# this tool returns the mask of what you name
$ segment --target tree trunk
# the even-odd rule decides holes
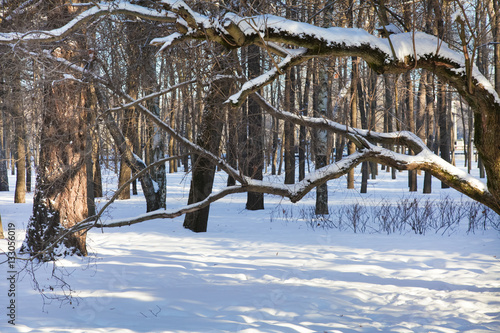
[[[284,127],[285,144],[284,147],[285,171],[285,177],[284,184],[294,184],[295,180],[295,125],[289,122],[285,122]],[[295,105],[295,70],[292,68],[286,72],[285,79],[285,98],[284,109],[290,112],[293,112]]]
[[[272,119],[272,143],[271,164],[271,174],[276,176],[277,172],[277,161],[278,157],[279,141],[279,119],[278,119],[274,117]]]
[[[240,109],[229,109],[227,116],[227,126],[226,124],[227,132],[227,161],[230,166],[237,169],[238,157],[238,124],[239,126],[238,118]],[[232,186],[236,184],[235,179],[230,175],[228,175],[227,186]],[[273,168],[275,173],[275,160],[274,141],[273,143],[273,152],[272,150]],[[275,120],[273,117],[273,122]]]
[[[29,148],[29,144],[27,144],[26,147],[26,172],[26,192],[30,193],[31,192],[32,182],[31,184],[32,172],[31,162],[32,156]]]
[[[325,117],[327,107],[326,103],[327,99],[327,90],[326,84],[327,77],[326,73],[319,71],[319,66],[316,66],[315,73],[317,78],[313,79],[316,85],[313,101],[313,108],[316,117]],[[320,129],[316,129],[314,133],[315,161],[315,168],[319,169],[327,165],[327,140],[328,134],[326,130]],[[325,215],[329,213],[328,206],[328,189],[326,182],[316,187],[316,196],[315,215]]]
[[[388,75],[384,75],[384,84],[385,88],[384,101],[384,107],[385,111],[384,116],[384,132],[393,132],[393,121],[394,103],[392,87],[392,78]],[[396,179],[396,176],[394,168],[387,166],[386,171],[388,172],[392,172],[392,179]],[[391,145],[389,145],[385,148],[392,150],[395,148]]]
[[[117,148],[115,151],[119,152],[122,158],[122,162],[127,164],[131,170],[136,173],[146,168],[146,166],[142,160],[137,157],[132,151],[124,135],[112,115],[108,111],[105,115],[104,119],[106,127],[114,141]],[[154,186],[153,181],[149,173],[143,173],[139,178],[146,201],[146,209],[148,212],[160,209],[160,200]],[[95,86],[94,90],[99,105],[102,110],[108,110],[109,107],[99,86]]]
[[[359,101],[359,105],[361,125],[361,129],[368,129],[368,120],[366,107],[367,105],[366,101],[365,94],[362,83],[361,78],[359,78],[356,83],[357,85],[357,96]],[[361,171],[362,175],[360,193],[367,193],[367,187],[368,183],[369,171],[368,162],[362,162]]]
[[[6,117],[4,108],[0,106],[0,191],[9,191],[8,171],[7,164],[6,143],[5,136],[7,131],[5,131],[5,124],[6,126],[5,117]],[[0,63],[0,100],[4,105],[7,92],[5,88],[4,89],[5,84],[3,83],[5,80],[4,76],[5,74],[5,70],[2,66]],[[0,48],[0,52],[3,52],[2,48]]]
[[[23,111],[22,106],[21,85],[19,72],[13,73],[12,92],[11,98],[12,102],[12,115],[14,119],[14,133],[16,149],[16,182],[14,199],[14,203],[25,203],[26,189],[26,146],[25,142],[26,132],[24,112]]]
[[[438,86],[437,107],[439,127],[439,143],[440,157],[447,162],[451,162],[450,142],[451,142],[449,127],[448,116],[448,112],[447,108],[446,97],[445,85],[442,81],[438,81]],[[441,182],[441,188],[449,188],[449,186],[443,182]]]
[[[33,214],[30,220],[25,241],[22,247],[22,252],[27,252],[42,260],[50,260],[56,255],[86,255],[86,233],[81,232],[68,235],[64,241],[65,248],[54,249],[45,253],[40,253],[51,245],[54,237],[64,230],[71,227],[88,216],[87,201],[87,176],[85,160],[86,136],[88,132],[85,114],[85,88],[78,83],[62,81],[57,84],[46,83],[45,96],[41,130],[40,166],[38,170],[36,192],[34,198]]]
[[[248,131],[247,144],[248,174],[252,179],[261,180],[263,179],[263,139],[262,116],[262,111],[259,105],[252,99],[248,99]],[[260,48],[255,45],[250,45],[248,48],[248,72],[250,79],[255,77],[261,74],[260,53]],[[251,192],[247,192],[247,198],[246,209],[251,210],[259,210],[264,209],[264,198],[263,193]]]
[[[306,158],[308,158],[306,153],[307,135],[306,127],[304,125],[300,125],[299,130],[299,178],[299,182],[305,178],[306,162]],[[307,67],[305,80],[304,87],[304,92],[301,101],[301,115],[306,116],[308,115],[310,92],[311,63],[313,62],[308,62]]]
[[[92,132],[94,131],[96,110],[95,109],[97,103],[94,101],[92,101],[92,97],[91,89],[86,89],[87,96],[85,96],[86,120],[90,130],[86,137],[85,158],[86,169],[87,175],[87,207],[89,216],[93,216],[96,215],[95,194],[94,171],[93,148],[93,137]]]
[[[203,126],[196,140],[197,145],[211,152],[215,155],[219,155],[219,151],[227,106],[221,107],[223,103],[229,96],[233,83],[225,77],[217,80],[212,81],[205,101],[205,105],[202,122]],[[203,156],[192,154],[192,178],[190,188],[188,204],[196,203],[203,200],[211,194],[212,190],[216,166],[210,160]],[[194,212],[186,213],[183,226],[195,232],[206,232],[208,223],[209,211],[209,206]],[[231,67],[227,60],[233,56],[227,54],[224,58],[219,60],[215,66],[214,70],[214,74],[222,74]]]
[[[100,158],[101,154],[100,149],[101,151],[101,146],[99,143],[100,136],[97,128],[92,132],[92,153],[93,169],[92,176],[94,191],[94,197],[103,197],[102,182],[102,176]]]
[[[153,51],[151,47],[147,47],[142,51],[146,52],[143,77],[144,92],[146,95],[152,93],[158,89],[156,70],[156,63]],[[150,158],[150,163],[154,163],[165,157],[165,147],[164,136],[156,126],[150,125],[147,134],[148,150]],[[166,194],[167,188],[166,167],[164,163],[153,168],[150,172],[152,180],[156,182],[158,186],[155,190],[157,203],[158,208],[166,208]],[[160,117],[160,99],[157,97],[147,101],[147,106],[150,111],[158,117]]]
[[[406,93],[405,91],[406,96],[405,101],[407,118],[408,128],[412,133],[416,133],[416,126],[414,114],[414,97],[413,84],[410,71],[404,75],[406,87]],[[409,192],[417,192],[417,170],[409,170],[408,174]],[[414,152],[410,150],[410,155],[414,155]]]
[[[43,95],[40,134],[40,152],[35,194],[33,200],[33,213],[27,227],[26,237],[21,248],[21,252],[27,253],[42,261],[51,260],[56,256],[74,255],[87,255],[85,232],[69,233],[61,243],[55,244],[53,239],[88,216],[87,199],[87,175],[85,159],[88,130],[85,105],[88,87],[77,81],[64,79],[57,71],[45,71],[46,75],[43,85]],[[86,49],[85,41],[80,37],[76,40],[67,40],[52,51],[53,56],[75,63],[84,62],[81,51]],[[47,29],[71,17],[77,9],[69,5],[65,5],[65,1],[60,0],[50,4],[51,8],[47,8]]]
[[[427,146],[430,150],[434,150],[435,138],[436,137],[435,132],[436,132],[434,124],[434,91],[435,93],[434,84],[434,79],[431,73],[426,71],[426,81],[429,87],[426,89],[425,102],[425,129],[427,141]],[[432,175],[427,170],[424,174],[424,179],[423,194],[430,194],[432,191]]]
[[[173,92],[170,101],[170,105],[169,109],[170,109],[169,115],[170,127],[175,128],[176,121],[178,109],[177,92]],[[169,156],[175,156],[176,141],[171,135],[168,145],[168,152]],[[176,160],[171,160],[169,163],[169,173],[173,173],[177,172],[177,165]],[[172,75],[171,86],[175,82]]]
[[[128,22],[126,28],[128,40],[126,45],[127,57],[127,73],[126,86],[127,94],[137,100],[140,84],[140,71],[144,60],[136,39],[137,39],[141,29],[136,26],[138,22]],[[137,148],[138,144],[138,115],[134,106],[125,110],[122,121],[122,131],[127,141],[130,148],[134,153],[138,154]],[[131,177],[132,173],[131,169],[122,156],[121,158],[118,188],[121,188]],[[118,198],[122,200],[130,199],[130,185],[127,185],[122,191]],[[133,195],[137,194],[136,183],[134,180],[133,185]]]
[[[489,16],[491,23],[491,33],[493,37],[493,49],[494,85],[496,91],[500,96],[500,19],[499,15],[500,11],[500,5],[499,1],[491,0],[486,5]]]
[[[350,114],[350,127],[357,128],[358,100],[357,91],[358,87],[357,82],[359,79],[359,72],[358,61],[357,57],[352,57],[351,87]],[[347,175],[347,189],[354,189],[354,168],[349,171]],[[353,142],[349,142],[348,147],[348,154],[351,155],[356,152],[356,147]]]
[[[376,130],[377,117],[376,112],[377,114],[377,76],[375,72],[369,69],[369,90],[368,90],[370,98],[370,115],[368,123],[370,130]],[[375,179],[378,174],[378,164],[375,162],[369,162],[371,177],[371,179]]]

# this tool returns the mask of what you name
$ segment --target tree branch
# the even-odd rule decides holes
[[[100,16],[107,15],[115,15],[122,14],[131,15],[142,18],[152,20],[166,22],[176,22],[177,17],[170,12],[151,9],[145,7],[124,2],[98,3],[93,7],[81,13],[65,25],[59,28],[47,31],[29,31],[22,33],[18,32],[4,33],[0,33],[0,44],[6,44],[32,42],[51,42],[60,40],[84,25]]]
[[[488,190],[486,184],[464,172],[431,152],[420,138],[413,133],[405,131],[389,133],[381,133],[349,127],[324,118],[307,117],[280,110],[271,105],[262,96],[252,93],[251,98],[258,102],[266,111],[281,119],[286,120],[298,125],[305,125],[311,128],[317,128],[344,135],[356,142],[362,156],[358,158],[357,163],[364,161],[372,161],[388,165],[400,170],[424,170],[429,172],[434,176],[458,191],[489,207],[500,214],[500,204]],[[416,156],[410,156],[397,153],[385,148],[377,146],[377,144],[405,145],[415,152]],[[320,180],[334,179],[327,175]],[[311,176],[316,179],[315,175]]]

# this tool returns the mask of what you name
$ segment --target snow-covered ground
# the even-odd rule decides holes
[[[55,270],[55,276],[62,276],[75,297],[71,302],[45,301],[35,289],[32,277],[21,269],[22,263],[18,260],[19,279],[16,283],[16,326],[8,324],[9,287],[6,264],[0,265],[0,332],[322,332],[500,332],[500,233],[492,228],[467,233],[467,224],[437,232],[430,230],[420,236],[409,230],[388,235],[371,227],[363,233],[355,233],[349,226],[339,229],[312,228],[311,211],[314,201],[313,192],[296,206],[278,197],[266,196],[266,210],[254,212],[244,210],[246,194],[227,197],[211,206],[208,233],[196,234],[182,228],[183,218],[151,221],[129,227],[91,231],[88,236],[90,256],[86,258],[68,258],[58,262],[66,268]],[[433,179],[433,194],[425,198],[421,193],[423,176],[419,176],[419,194],[410,195],[407,190],[407,173],[398,173],[398,180],[392,180],[387,172],[381,171],[378,178],[369,182],[368,195],[345,189],[345,178],[329,182],[331,210],[358,203],[369,206],[382,202],[396,202],[401,199],[430,198],[438,201],[444,197],[458,199],[461,195],[451,189],[441,190],[438,180]],[[13,204],[13,191],[0,193],[0,210],[5,234],[9,223],[15,223],[18,248],[23,240],[26,224],[31,213],[32,196],[23,204]],[[184,173],[168,175],[168,209],[186,204],[189,179]],[[106,218],[121,218],[145,213],[145,201],[139,196],[127,201],[115,202]],[[49,296],[60,290],[61,282],[52,277],[53,265],[44,265],[36,271],[37,281]],[[114,176],[108,175],[108,191],[114,190]],[[219,188],[225,183],[225,177],[218,173],[216,181]],[[0,240],[0,250],[7,250],[7,240]]]

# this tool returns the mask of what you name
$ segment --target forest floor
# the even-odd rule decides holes
[[[419,193],[408,193],[406,172],[397,173],[397,180],[391,179],[390,173],[380,170],[377,179],[369,181],[367,194],[358,193],[361,177],[357,169],[356,190],[347,190],[345,177],[328,182],[331,215],[319,219],[313,214],[315,193],[310,193],[298,205],[274,196],[265,196],[265,211],[245,211],[246,194],[230,195],[211,206],[208,232],[196,234],[182,228],[183,218],[149,221],[129,227],[90,231],[88,235],[89,256],[85,258],[68,258],[36,267],[34,277],[24,262],[18,259],[14,270],[2,263],[0,270],[0,332],[300,332],[341,333],[360,332],[500,332],[500,232],[487,221],[469,223],[470,201],[451,189],[441,189],[440,182],[433,178],[433,194],[421,195],[423,175],[419,176]],[[0,212],[6,236],[10,222],[15,224],[17,247],[21,245],[32,208],[32,195],[28,195],[26,204],[13,204],[15,178],[11,177],[11,192],[0,192]],[[180,172],[168,175],[167,209],[185,205],[189,188],[189,175]],[[145,199],[140,195],[129,200],[114,202],[104,220],[132,217],[145,212]],[[105,179],[107,194],[116,189],[116,176],[107,172]],[[8,305],[15,299],[15,326],[10,323]],[[217,173],[216,188],[224,186],[226,177]],[[11,269],[18,273],[14,285],[9,279]],[[7,251],[7,240],[0,240],[0,251]],[[280,177],[268,176],[269,181],[280,181]],[[8,296],[13,287],[16,295]],[[414,218],[423,211],[421,219]],[[420,208],[413,211],[416,202]]]

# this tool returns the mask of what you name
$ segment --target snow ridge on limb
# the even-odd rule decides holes
[[[363,161],[373,161],[394,167],[400,170],[424,170],[429,172],[434,176],[458,191],[491,208],[499,214],[500,209],[496,200],[489,191],[485,183],[454,166],[433,153],[418,136],[411,132],[406,131],[387,133],[382,133],[354,128],[323,118],[301,116],[281,110],[273,106],[258,94],[254,93],[250,96],[256,101],[269,113],[281,119],[286,120],[298,125],[305,125],[311,128],[318,128],[331,132],[345,135],[355,143],[359,149],[352,161],[349,156],[332,165],[331,169],[327,166],[315,172],[305,179],[312,178],[317,184],[328,180],[338,178],[337,174],[346,168],[339,167],[339,163],[347,159],[351,168]],[[406,145],[417,154],[413,156],[401,154],[377,145],[378,144]],[[296,184],[297,188],[293,189],[298,195],[305,185],[301,182]]]
[[[233,13],[227,13],[219,20],[198,14],[189,8],[184,2],[175,0],[163,0],[164,5],[187,22],[186,37],[211,40],[232,48],[253,44],[265,47],[265,43],[272,42],[276,45],[280,44],[297,46],[305,49],[302,53],[303,58],[295,58],[290,65],[283,67],[285,69],[313,57],[342,56],[361,56],[377,73],[402,73],[414,68],[423,68],[431,70],[460,90],[459,82],[453,80],[453,76],[465,75],[466,64],[463,54],[449,48],[448,44],[434,36],[421,32],[413,32],[393,34],[387,38],[379,38],[362,29],[337,27],[325,28],[272,15],[263,15],[248,17],[242,17]],[[248,94],[271,82],[270,78],[279,75],[279,73],[264,73],[253,81],[260,84],[248,85],[239,93],[233,95],[229,101],[234,105],[240,105]],[[474,66],[472,73],[478,91],[485,90],[488,95],[492,96],[495,103],[500,106],[500,98],[489,81]],[[283,57],[289,56],[285,46],[280,46],[275,53]]]
[[[48,31],[29,31],[22,33],[18,32],[6,33],[0,33],[0,43],[5,44],[20,42],[30,42],[34,41],[41,42],[50,42],[60,40],[72,32],[86,23],[100,16],[107,15],[125,14],[132,15],[146,19],[165,22],[175,22],[176,17],[173,13],[163,10],[157,10],[133,4],[127,1],[118,1],[114,2],[108,2],[98,3],[94,6],[82,12],[65,25],[59,28]]]
[[[250,97],[254,99],[262,108],[271,114],[284,120],[290,121],[299,125],[304,125],[309,127],[323,129],[332,132],[344,135],[357,144],[358,148],[367,148],[365,139],[374,143],[384,144],[405,145],[412,149],[416,153],[428,149],[424,142],[414,133],[408,131],[404,131],[388,133],[382,133],[364,129],[353,128],[326,118],[322,118],[306,116],[300,116],[293,113],[276,108],[266,100],[259,93],[253,93]]]
[[[288,56],[282,61],[270,70],[259,76],[255,78],[244,83],[239,91],[228,98],[227,102],[236,107],[244,103],[247,96],[263,87],[264,86],[272,82],[280,75],[284,73],[287,69],[292,67],[306,60],[303,55],[308,51],[301,49]]]
[[[185,39],[185,35],[176,32],[168,36],[160,38],[155,38],[149,43],[152,45],[161,45],[160,49],[157,51],[156,55],[160,54],[163,51],[167,48]]]
[[[67,232],[76,232],[93,228],[110,228],[115,227],[128,226],[142,222],[157,219],[172,219],[190,212],[196,211],[231,194],[242,193],[250,191],[255,192],[265,193],[287,197],[293,202],[298,201],[319,184],[330,179],[335,179],[345,174],[350,169],[360,163],[370,152],[359,152],[352,155],[336,164],[329,165],[312,173],[302,181],[294,185],[279,184],[256,180],[254,180],[249,177],[244,177],[244,184],[226,187],[218,192],[213,193],[203,200],[193,204],[190,204],[175,210],[168,210],[160,212],[156,211],[143,214],[134,217],[118,220],[112,220],[105,223],[101,223],[97,221],[96,217],[90,217],[71,228]]]

